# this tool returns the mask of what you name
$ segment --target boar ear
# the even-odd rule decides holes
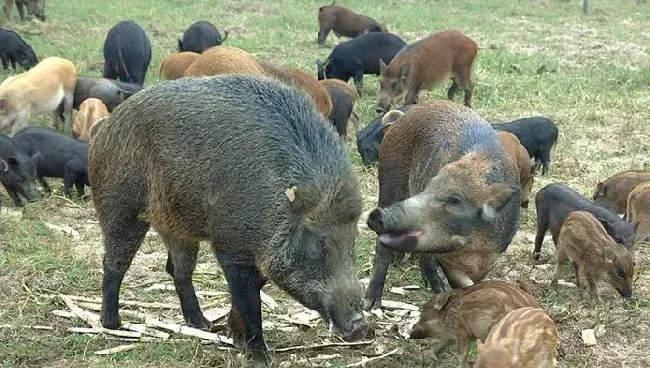
[[[7,172],[8,171],[10,167],[8,162],[1,158],[0,159],[0,171],[5,172]]]
[[[433,306],[436,310],[442,310],[448,302],[452,293],[451,289],[450,291],[445,291],[435,296],[435,300]]]
[[[293,185],[284,191],[285,196],[291,204],[291,208],[298,213],[303,213],[308,211],[316,205],[318,200],[317,194],[310,188],[304,185]]]
[[[403,112],[399,110],[391,110],[388,112],[382,117],[381,122],[384,127],[387,127],[392,125],[400,118],[404,115],[404,112]]]
[[[387,64],[382,60],[384,59],[380,59],[379,61],[380,75],[383,75],[387,66]]]
[[[609,235],[612,230],[612,226],[613,224],[609,221],[605,219],[599,218],[596,219],[601,223],[605,230]]]
[[[604,196],[605,194],[605,188],[603,182],[599,182],[596,187],[596,192],[594,195],[594,200],[600,196]]]
[[[490,189],[491,195],[487,202],[482,205],[482,217],[487,221],[493,220],[496,215],[496,210],[500,208],[516,193],[520,192],[520,186],[506,183],[497,183],[490,185]]]

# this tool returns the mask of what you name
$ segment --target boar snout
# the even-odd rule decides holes
[[[384,114],[386,111],[387,110],[383,108],[378,106],[376,109],[376,112],[379,114]]]
[[[621,288],[617,288],[617,290],[622,297],[629,301],[631,301],[635,299],[629,286],[624,286]]]
[[[370,213],[367,222],[367,226],[374,231],[379,235],[384,234],[385,230],[384,218],[386,218],[385,211],[380,208],[377,208]]]
[[[395,208],[391,207],[386,209],[377,208],[370,213],[367,223],[370,228],[377,233],[379,241],[383,246],[400,251],[413,251],[416,247],[418,243],[418,239],[423,235],[423,231],[416,229],[412,229],[405,225],[407,223],[403,209],[401,207]]]
[[[409,339],[424,339],[428,337],[427,331],[426,330],[420,323],[416,323],[413,327],[411,331],[409,333]]]
[[[359,341],[365,337],[369,329],[368,325],[365,322],[363,315],[359,313],[353,316],[353,317],[347,325],[347,326],[342,328],[341,333],[343,340],[350,342]]]

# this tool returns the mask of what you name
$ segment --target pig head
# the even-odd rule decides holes
[[[377,233],[380,244],[392,250],[404,252],[428,252],[443,253],[455,251],[465,247],[471,247],[474,242],[475,234],[479,232],[486,233],[498,216],[498,212],[514,195],[519,202],[520,187],[515,184],[499,182],[491,182],[492,172],[499,163],[495,163],[487,152],[473,151],[452,162],[448,148],[441,147],[433,160],[440,162],[449,162],[431,179],[422,192],[403,201],[395,203],[385,208],[378,208],[371,212],[368,219],[368,226]]]

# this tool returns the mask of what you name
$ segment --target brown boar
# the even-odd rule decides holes
[[[483,279],[500,253],[506,250],[519,227],[520,211],[519,179],[516,166],[508,159],[495,132],[485,120],[469,108],[446,101],[431,101],[421,105],[416,105],[403,114],[397,111],[389,114],[400,116],[399,121],[387,130],[380,148],[379,167],[379,206],[368,216],[368,226],[378,234],[372,277],[366,296],[366,309],[379,308],[387,271],[393,252],[420,252],[422,273],[434,290],[440,290],[445,284],[438,277],[438,262],[452,287],[467,287]]]
[[[468,367],[467,360],[469,343],[476,339],[485,340],[491,328],[509,312],[522,307],[533,307],[540,308],[538,301],[531,295],[517,286],[501,281],[485,281],[461,290],[443,292],[435,296],[424,305],[419,321],[415,324],[410,334],[410,338],[432,338],[438,340],[434,348],[435,355],[455,342],[458,348],[460,367]]]
[[[588,282],[590,299],[599,299],[597,285],[600,280],[604,280],[617,290],[621,296],[627,299],[632,299],[631,285],[634,273],[634,267],[631,255],[623,246],[618,244],[608,235],[603,226],[591,213],[583,211],[574,211],[564,220],[557,243],[557,256],[555,272],[551,285],[557,285],[560,275],[562,266],[568,258],[573,262],[577,286],[581,287],[583,276]]]
[[[629,194],[628,199],[626,217],[628,221],[637,225],[635,236],[635,242],[646,242],[650,241],[650,182],[645,182],[636,186],[633,191]]]
[[[493,327],[484,343],[477,342],[478,352],[475,368],[551,368],[557,365],[556,359],[558,343],[558,333],[556,325],[543,309],[531,307],[523,307],[510,312]]]
[[[319,8],[318,18],[319,26],[318,39],[317,41],[319,45],[323,45],[330,31],[334,31],[334,34],[338,37],[344,36],[353,38],[368,32],[387,32],[387,28],[382,24],[367,16],[358,14],[342,6],[336,5],[334,1],[331,5],[324,6]]]
[[[378,100],[378,112],[387,111],[393,103],[404,97],[404,104],[417,104],[419,100],[419,92],[423,89],[432,89],[450,78],[454,81],[448,91],[448,99],[452,100],[459,87],[464,90],[464,102],[467,107],[471,107],[473,84],[471,77],[473,63],[477,54],[477,44],[464,34],[454,31],[443,31],[434,34],[415,43],[404,47],[393,59],[388,66],[380,59],[380,90]]]
[[[603,182],[598,182],[593,198],[596,203],[617,213],[622,214],[626,213],[628,196],[633,189],[639,184],[643,182],[650,181],[650,171],[642,170],[628,170],[616,174],[610,177]]]
[[[72,134],[73,137],[84,141],[90,141],[90,132],[93,125],[100,119],[109,115],[108,107],[100,100],[95,98],[88,98],[81,103],[79,110],[74,122]]]
[[[354,114],[353,111],[358,96],[355,88],[353,88],[344,81],[336,79],[319,80],[319,83],[327,89],[332,105],[331,111],[327,118],[333,123],[340,137],[347,137],[347,126],[348,122]],[[354,118],[353,122],[355,126],[355,131],[359,131],[358,122],[358,118]]]
[[[43,114],[51,112],[53,117],[53,127],[58,130],[59,122],[58,106],[63,102],[65,118],[70,130],[72,126],[72,113],[74,93],[77,78],[74,64],[68,60],[57,57],[50,57],[43,60],[33,68],[19,75],[10,78],[0,86],[0,130],[10,126],[12,135],[28,125],[28,120],[30,116]]]
[[[498,131],[497,134],[503,145],[505,152],[516,165],[519,171],[519,175],[521,191],[521,208],[527,208],[529,203],[529,198],[533,184],[533,178],[531,161],[525,148],[520,143],[519,139],[514,134],[503,131]]]
[[[3,9],[6,18],[9,20],[11,19],[11,12],[15,2],[15,4],[17,9],[20,17],[23,22],[26,19],[25,14],[25,6],[27,9],[27,16],[34,16],[42,21],[46,21],[45,10],[45,0],[4,0]]]
[[[159,71],[159,82],[163,78],[169,80],[178,79],[183,77],[185,72],[193,62],[197,59],[200,54],[193,52],[181,52],[167,56],[162,62]]]

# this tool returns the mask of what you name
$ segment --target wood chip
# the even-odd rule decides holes
[[[113,330],[102,328],[88,328],[76,327],[72,327],[67,329],[68,332],[78,333],[85,334],[99,334],[103,333],[109,335],[120,337],[138,339],[142,337],[142,333],[130,331],[117,330]]]
[[[396,301],[386,300],[382,300],[381,304],[383,308],[388,310],[403,309],[413,311],[418,311],[419,309],[417,306],[407,303]]]
[[[394,287],[390,288],[389,292],[395,294],[403,296],[406,294],[405,289],[400,287]]]
[[[203,312],[204,315],[207,320],[214,323],[215,322],[220,320],[224,318],[229,315],[230,309],[231,308],[221,308],[217,307],[217,308],[208,309]]]
[[[317,349],[329,347],[337,347],[356,346],[371,345],[375,340],[367,340],[369,341],[349,342],[329,342],[321,344],[313,345],[304,345],[275,349],[270,351],[276,353],[287,352],[299,350]]]
[[[71,299],[68,296],[60,294],[59,297],[77,317],[81,319],[89,325],[96,329],[102,328],[100,321],[100,319],[98,315],[88,311],[82,309]]]
[[[132,350],[138,346],[138,344],[130,344],[126,345],[120,345],[116,347],[108,349],[96,351],[93,353],[96,355],[109,355],[121,352]]]
[[[596,338],[595,336],[594,329],[584,329],[586,330],[582,330],[581,336],[584,344],[586,346],[593,346],[597,344]]]
[[[420,286],[416,285],[406,285],[408,286],[404,286],[403,289],[408,290],[419,290],[420,288]]]
[[[75,317],[74,313],[68,311],[60,310],[54,310],[50,312],[52,313],[52,314],[59,317],[71,319],[71,318],[75,318]]]
[[[208,332],[194,328],[177,324],[164,322],[157,319],[149,319],[144,322],[149,327],[155,327],[163,329],[179,334],[195,337],[206,340],[218,343],[230,345],[234,345],[233,340],[225,336],[213,333]]]
[[[158,338],[165,340],[170,339],[170,334],[151,328],[147,328],[145,324],[122,323],[122,328],[132,331]]]
[[[370,358],[364,356],[360,362],[348,365],[345,367],[353,367],[364,366],[369,363],[376,360],[382,359],[389,356],[394,354],[401,353],[400,348],[396,348],[384,354]]]
[[[146,308],[155,309],[180,309],[180,306],[177,304],[164,303],[152,302],[144,302],[125,300],[119,300],[119,306],[129,306]],[[93,298],[70,295],[59,294],[59,297],[64,296],[74,301],[101,304],[103,300],[100,298]]]
[[[270,310],[275,310],[278,306],[276,301],[267,294],[264,291],[260,290],[260,297],[263,304],[267,306]]]
[[[50,331],[54,330],[54,328],[50,326],[38,325],[18,325],[4,324],[0,324],[0,328],[13,329],[26,329],[45,330]]]

